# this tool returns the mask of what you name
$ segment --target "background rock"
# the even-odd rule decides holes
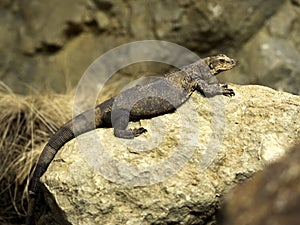
[[[236,183],[245,180],[271,162],[280,158],[299,136],[300,132],[300,125],[297,121],[300,115],[299,97],[260,86],[242,86],[232,85],[237,95],[232,98],[220,96],[209,99],[204,98],[199,94],[193,94],[190,100],[174,113],[165,115],[148,120],[142,120],[141,125],[147,128],[149,132],[133,140],[121,140],[113,136],[112,129],[100,129],[83,135],[65,145],[57,155],[44,176],[43,180],[70,222],[74,224],[166,224],[174,223],[189,224],[207,224],[214,221],[215,210],[220,206],[220,197],[228,189]],[[43,224],[43,216],[55,218],[50,212],[43,214],[38,224]],[[139,127],[139,123],[131,123],[130,127]],[[50,208],[57,210],[57,206],[50,204]],[[107,159],[108,153],[116,160]],[[219,140],[222,144],[218,145]]]
[[[288,154],[288,155],[279,161],[267,167],[264,171],[257,174],[249,181],[236,188],[228,193],[222,213],[223,217],[218,224],[239,225],[253,224],[260,225],[275,225],[284,224],[295,225],[299,224],[300,218],[299,212],[300,208],[300,167],[299,163],[300,157],[300,145],[298,144]]]
[[[187,0],[176,2],[170,0],[164,1],[141,1],[119,0],[115,1],[105,0],[92,0],[88,1],[80,0],[51,1],[31,0],[17,1],[8,0],[0,2],[0,27],[1,31],[0,35],[1,45],[0,79],[18,93],[28,93],[52,90],[65,93],[74,87],[87,67],[99,56],[111,49],[121,44],[144,39],[156,39],[170,41],[186,47],[204,56],[209,54],[222,52],[229,53],[234,57],[248,39],[253,36],[271,15],[275,13],[284,1],[260,0],[246,1],[228,0],[199,1]],[[135,78],[138,76],[133,72],[130,77]]]
[[[243,45],[236,56],[240,65],[230,76],[231,80],[230,81],[235,83],[260,84],[272,87],[278,90],[282,90],[296,94],[300,94],[300,63],[299,65],[300,57],[300,7],[294,5],[289,1],[285,1],[278,12],[270,18],[258,32],[244,45]],[[223,76],[229,79],[227,75]]]

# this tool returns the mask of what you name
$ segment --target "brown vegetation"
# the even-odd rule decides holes
[[[28,176],[36,162],[42,148],[45,143],[53,132],[70,117],[71,113],[70,95],[46,94],[48,95],[22,96],[12,93],[5,85],[0,84],[0,177],[0,223],[10,224],[9,223],[15,224],[21,222],[24,218],[27,206],[27,189],[29,181]]]

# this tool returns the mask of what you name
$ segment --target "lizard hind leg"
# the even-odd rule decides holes
[[[112,123],[114,130],[114,135],[117,137],[127,139],[132,139],[144,133],[148,131],[146,129],[142,127],[133,129],[126,129],[128,125],[130,117],[130,112],[126,110],[120,109],[114,109],[112,112]]]

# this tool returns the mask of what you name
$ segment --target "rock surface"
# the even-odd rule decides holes
[[[222,208],[223,219],[217,224],[228,225],[248,225],[252,224],[259,225],[279,225],[283,224],[294,225],[298,225],[300,220],[299,210],[300,212],[300,167],[299,163],[300,159],[300,144],[297,144],[287,155],[279,161],[269,166],[263,171],[257,174],[249,181],[237,187],[226,196],[226,202],[223,210]]]
[[[148,129],[147,133],[133,140],[124,140],[113,137],[112,129],[100,129],[83,135],[65,145],[57,155],[42,179],[65,214],[68,221],[75,225],[86,224],[206,224],[214,221],[215,210],[220,206],[220,196],[233,185],[248,178],[271,162],[280,158],[300,135],[300,97],[259,86],[245,86],[229,85],[236,91],[236,96],[231,98],[220,96],[209,99],[204,98],[199,94],[194,93],[189,101],[181,107],[174,113],[165,115],[148,120],[142,120],[141,125]],[[50,212],[41,217],[38,224],[45,224],[45,217],[56,218]],[[56,204],[49,203],[53,213]],[[131,127],[138,127],[139,123],[130,123]],[[51,224],[68,224],[60,222]]]

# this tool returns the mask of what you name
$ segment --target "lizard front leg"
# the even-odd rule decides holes
[[[203,94],[207,97],[212,97],[216,95],[234,96],[235,94],[233,90],[234,89],[229,89],[227,84],[213,83],[208,83],[207,81],[203,80],[197,80],[196,90]]]
[[[133,129],[126,129],[128,125],[130,117],[130,112],[124,109],[114,109],[112,112],[112,123],[114,130],[114,135],[117,137],[127,139],[133,139],[133,138],[138,136],[147,131],[146,129],[142,127]]]

